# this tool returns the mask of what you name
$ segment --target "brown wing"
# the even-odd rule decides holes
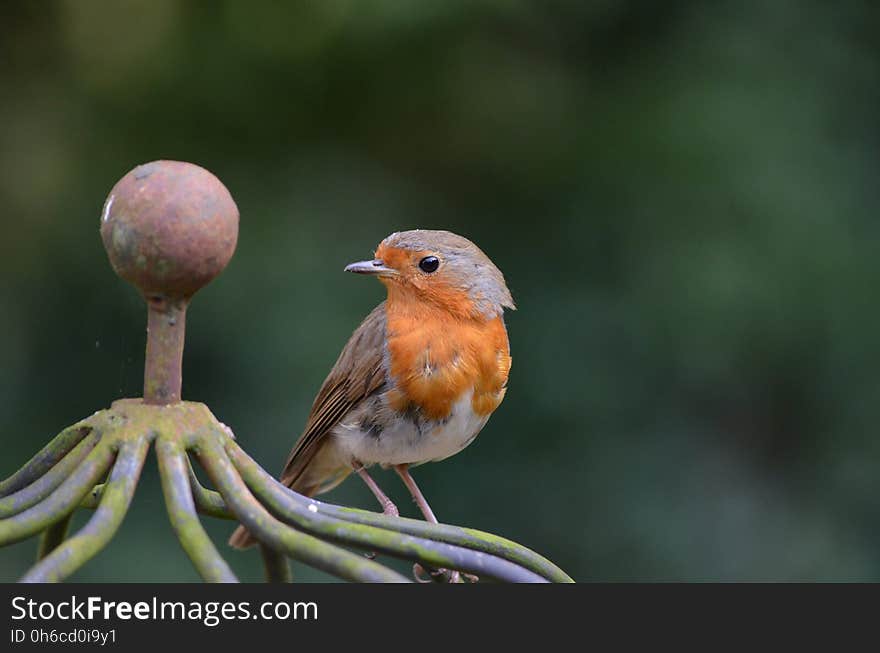
[[[287,487],[292,487],[326,440],[325,436],[340,422],[348,412],[365,398],[379,391],[385,383],[383,363],[386,322],[385,302],[381,302],[364,320],[352,335],[324,382],[314,402],[304,431],[290,453],[280,479]]]

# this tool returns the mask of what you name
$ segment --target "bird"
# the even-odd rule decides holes
[[[379,278],[387,291],[386,299],[373,309],[353,333],[323,383],[313,403],[304,430],[290,452],[280,476],[280,482],[298,493],[311,497],[331,490],[353,473],[361,477],[387,515],[398,516],[399,510],[368,473],[369,466],[395,469],[427,521],[437,524],[437,518],[409,471],[412,466],[448,458],[471,444],[505,397],[512,360],[503,311],[516,308],[501,271],[480,248],[466,238],[449,231],[420,229],[392,233],[379,244],[372,259],[348,264],[343,271]],[[257,540],[241,525],[228,541],[234,548],[247,548]]]

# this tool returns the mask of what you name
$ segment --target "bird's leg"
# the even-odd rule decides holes
[[[400,464],[393,467],[403,481],[423,515],[426,521],[436,524],[438,521],[427,501],[409,472],[407,464]],[[450,583],[457,583],[462,582],[459,571],[437,570],[427,570],[433,576],[440,575],[447,576]],[[414,566],[414,574],[419,582],[424,582],[421,577],[425,569],[418,564]]]
[[[361,478],[374,495],[382,507],[384,514],[395,517],[399,516],[399,512],[396,506],[383,492],[369,475],[362,463],[353,459],[352,464],[354,470]]]
[[[409,473],[407,464],[394,465],[394,468],[403,481],[423,515],[426,521],[437,524],[438,521],[433,512],[414,480]]]
[[[369,475],[363,464],[356,460],[352,460],[352,466],[355,471],[362,479],[374,495],[382,507],[384,515],[396,517],[399,516],[399,512],[395,504],[383,492]],[[368,559],[372,560],[376,558],[376,551],[370,551],[364,554]]]

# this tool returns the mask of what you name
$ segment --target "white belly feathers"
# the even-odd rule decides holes
[[[473,390],[462,395],[455,403],[450,416],[446,419],[438,421],[426,420],[407,415],[395,418],[379,432],[365,431],[361,420],[353,417],[345,419],[333,429],[332,436],[340,454],[350,460],[355,459],[366,465],[381,462],[384,466],[400,464],[413,464],[441,460],[455,454],[470,444],[488,420],[488,416],[480,416],[473,412],[471,402]]]

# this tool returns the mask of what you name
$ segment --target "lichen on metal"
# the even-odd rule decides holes
[[[41,534],[36,564],[20,579],[24,582],[63,581],[99,553],[117,532],[129,508],[150,446],[156,453],[167,513],[175,535],[200,576],[208,582],[237,582],[236,576],[202,526],[199,515],[238,520],[257,538],[268,582],[290,582],[289,557],[343,579],[364,582],[411,582],[408,578],[375,559],[375,553],[416,562],[414,569],[433,571],[435,581],[454,578],[443,570],[458,570],[492,580],[512,582],[573,582],[558,566],[517,543],[481,531],[390,516],[320,502],[298,494],[278,482],[245,453],[230,430],[204,404],[182,401],[180,394],[186,311],[193,294],[224,270],[236,247],[239,212],[227,190],[213,174],[193,164],[160,160],[134,168],[115,185],[103,207],[100,230],[113,270],[137,287],[147,302],[148,322],[143,398],[121,400],[64,430],[5,481],[0,482],[0,547]],[[72,514],[79,509],[95,510],[85,525],[72,535],[67,534]],[[215,489],[203,487],[193,468],[193,460],[203,468]]]

